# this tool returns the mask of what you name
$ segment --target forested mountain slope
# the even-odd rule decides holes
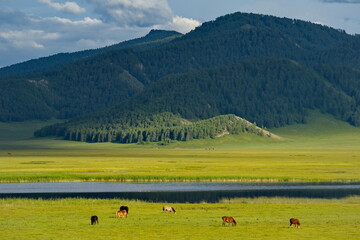
[[[234,13],[206,23],[187,34],[154,48],[138,51],[131,49],[111,51],[88,58],[57,69],[24,76],[18,76],[16,81],[32,85],[27,91],[38,101],[46,103],[37,105],[49,113],[45,117],[54,117],[69,118],[88,113],[46,133],[51,134],[61,131],[65,134],[68,129],[106,129],[123,121],[124,116],[142,113],[153,115],[170,112],[188,120],[197,120],[206,119],[225,114],[234,114],[256,123],[260,126],[273,127],[305,121],[307,109],[317,109],[331,114],[354,125],[360,125],[359,108],[360,54],[359,50],[360,38],[332,28],[304,21],[254,14]],[[38,117],[30,113],[26,116],[15,118],[20,115],[16,105],[9,108],[8,104],[14,96],[10,95],[7,103],[0,105],[3,109],[0,116],[1,120],[21,120]],[[0,82],[13,81],[15,79],[7,79]],[[11,91],[16,94],[17,88]],[[99,110],[103,111],[96,113],[91,113]]]
[[[200,119],[208,119],[219,115],[234,114],[256,123],[258,126],[277,127],[290,124],[306,122],[307,109],[317,109],[358,125],[359,116],[356,107],[356,99],[350,96],[350,91],[345,92],[334,87],[337,83],[333,84],[325,80],[324,76],[303,66],[296,62],[288,60],[261,59],[259,60],[250,60],[243,63],[224,67],[205,69],[182,74],[170,75],[165,77],[135,96],[108,110],[95,113],[71,121],[38,131],[37,136],[57,135],[74,140],[84,140],[92,142],[103,141],[127,142],[128,138],[117,136],[121,133],[130,132],[141,135],[144,130],[138,129],[164,127],[156,125],[161,121],[150,116],[167,112],[175,113],[184,118],[196,122]],[[179,139],[184,140],[189,129],[182,129],[183,133]],[[170,117],[166,123],[178,127],[179,123],[174,124]],[[145,140],[149,137],[141,138],[137,136],[131,138],[131,142],[135,139]],[[148,126],[143,125],[138,122],[146,122]],[[347,72],[348,76],[358,77]],[[178,136],[178,132],[170,136]],[[158,130],[155,135],[162,133]],[[319,72],[324,69],[319,67]],[[99,138],[95,136],[107,136]],[[212,135],[203,135],[207,137]]]
[[[139,71],[142,67],[134,51],[141,51],[161,45],[181,35],[177,32],[153,30],[146,37],[99,49],[52,56],[19,64],[0,70],[0,88],[2,92],[0,96],[0,121],[21,121],[35,119],[45,119],[56,118],[67,119],[85,113],[92,112],[109,107],[116,103],[126,99],[143,89],[143,85],[147,82],[147,78]],[[50,68],[54,69],[43,71],[21,75],[22,72],[27,72],[29,68],[33,71]],[[13,77],[7,77],[7,72],[18,75]]]

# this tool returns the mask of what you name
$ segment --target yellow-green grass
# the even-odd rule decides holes
[[[43,181],[100,181],[104,180],[111,181],[215,181],[229,181],[233,180],[242,181],[360,181],[360,153],[355,151],[330,150],[326,151],[274,150],[232,150],[176,149],[148,149],[139,151],[135,149],[111,150],[89,150],[82,150],[54,151],[56,150],[16,151],[10,155],[0,156],[0,181],[4,182]]]
[[[0,221],[1,228],[0,239],[33,239],[71,239],[104,239],[108,240],[117,239],[207,239],[274,239],[278,240],[299,239],[331,239],[344,240],[360,238],[358,227],[360,223],[360,200],[358,196],[330,202],[321,200],[301,199],[296,200],[278,199],[259,199],[255,202],[251,199],[242,199],[220,203],[210,204],[206,203],[196,204],[169,204],[177,210],[176,214],[162,213],[162,207],[169,203],[152,203],[114,199],[109,200],[91,199],[34,200],[26,199],[0,199],[0,206],[1,210]],[[129,206],[129,218],[115,219],[115,212],[121,204]],[[237,227],[222,226],[221,216],[233,216],[237,222]],[[289,219],[292,217],[298,218],[301,223],[301,229],[289,228]],[[99,219],[99,225],[90,225],[90,219],[91,215],[97,215]]]
[[[240,136],[226,136],[214,139],[196,140],[188,142],[175,142],[166,146],[162,146],[155,143],[142,145],[134,144],[99,143],[94,144],[66,141],[48,138],[42,139],[35,139],[21,135],[16,137],[16,131],[10,131],[15,136],[7,136],[9,129],[14,129],[12,124],[0,123],[0,178],[0,182],[45,181],[202,181],[212,180],[217,181],[360,181],[360,129],[326,115],[312,111],[308,124],[301,124],[271,130],[285,139],[281,140],[271,139],[247,134]],[[45,123],[37,122],[22,124],[23,129],[35,129]]]

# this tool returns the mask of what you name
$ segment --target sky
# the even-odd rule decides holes
[[[303,20],[326,25],[338,29],[344,30],[349,34],[360,34],[360,0],[0,0],[0,68],[9,65],[62,52],[71,52],[108,46],[120,42],[144,36],[152,29],[174,30],[183,33],[189,32],[204,22],[217,19],[217,17],[236,12],[257,13]]]

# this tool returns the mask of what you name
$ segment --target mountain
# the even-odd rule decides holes
[[[60,54],[26,62],[0,69],[0,88],[3,92],[0,96],[0,121],[20,121],[36,119],[46,120],[52,118],[70,118],[85,113],[91,112],[108,107],[123,100],[142,90],[146,78],[136,72],[141,65],[125,66],[132,72],[136,71],[134,76],[121,66],[118,62],[138,63],[135,51],[141,51],[157,47],[182,35],[173,31],[151,30],[149,34],[142,38],[132,40],[104,48],[73,53]],[[53,70],[45,70],[51,68]]]
[[[360,122],[360,84],[360,37],[347,34],[343,31],[304,21],[256,14],[234,13],[206,23],[185,35],[152,48],[140,51],[129,49],[114,50],[74,62],[52,70],[0,80],[0,84],[8,83],[7,103],[0,104],[2,120],[13,120],[18,117],[23,109],[14,104],[9,108],[9,104],[20,90],[10,84],[32,85],[26,89],[25,104],[30,104],[27,99],[34,98],[39,104],[31,104],[27,113],[21,119],[48,117],[74,118],[66,123],[54,126],[43,131],[38,135],[58,134],[66,137],[70,133],[85,131],[94,132],[100,130],[114,139],[112,129],[121,129],[121,123],[130,128],[136,128],[136,116],[145,120],[152,116],[168,112],[194,122],[222,115],[233,114],[266,127],[277,127],[306,121],[307,110],[316,109],[357,126]],[[36,116],[38,111],[47,112],[47,116]]]
[[[292,60],[265,59],[247,60],[241,64],[215,68],[204,69],[187,73],[172,75],[165,77],[124,102],[109,109],[74,119],[68,122],[42,129],[34,134],[38,136],[57,135],[69,140],[96,142],[116,141],[121,142],[148,141],[148,135],[153,130],[155,137],[149,139],[161,141],[165,139],[178,140],[185,140],[188,129],[182,129],[188,126],[181,121],[176,122],[171,114],[165,121],[154,117],[167,112],[176,113],[179,119],[191,119],[194,127],[198,126],[199,119],[212,119],[218,116],[226,116],[230,113],[241,116],[260,126],[277,127],[297,123],[305,123],[308,109],[319,109],[324,112],[329,112],[338,118],[357,123],[355,102],[345,92],[333,87],[322,75]],[[215,133],[197,128],[194,132],[202,132],[201,137],[210,137],[228,129],[228,124],[224,123],[217,126],[209,125],[208,129],[212,129]],[[168,137],[161,137],[164,132],[168,132]],[[137,135],[130,138],[126,137],[130,134]],[[190,136],[195,136],[200,137],[192,132]],[[236,129],[244,129],[241,125]],[[180,128],[184,132],[179,135]],[[236,130],[241,134],[245,131]],[[168,130],[158,130],[164,128]],[[228,131],[232,133],[237,131]]]
[[[0,78],[10,77],[22,75],[37,72],[48,70],[69,64],[79,60],[87,58],[103,53],[120,49],[130,48],[139,51],[141,51],[159,46],[176,38],[182,36],[182,34],[174,31],[156,30],[151,30],[146,36],[139,38],[127,41],[121,42],[117,44],[101,48],[81,51],[70,53],[61,53],[46,57],[43,57],[1,68],[0,69]]]

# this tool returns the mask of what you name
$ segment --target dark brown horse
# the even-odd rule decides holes
[[[128,213],[129,213],[129,208],[126,206],[121,206],[119,210],[121,211],[124,210]]]
[[[300,221],[298,219],[292,218],[288,221],[290,221],[290,226],[288,227],[292,227],[292,225],[295,225],[295,227],[300,228]]]
[[[127,214],[128,215],[126,210],[121,210],[120,212],[120,210],[116,212],[116,218],[118,218],[122,217],[127,218]]]
[[[223,222],[222,225],[225,226],[225,223],[230,223],[233,225],[231,226],[236,226],[236,222],[234,218],[232,217],[223,216],[222,218]]]
[[[98,217],[96,216],[91,216],[91,225],[98,224],[99,224],[98,219]]]

